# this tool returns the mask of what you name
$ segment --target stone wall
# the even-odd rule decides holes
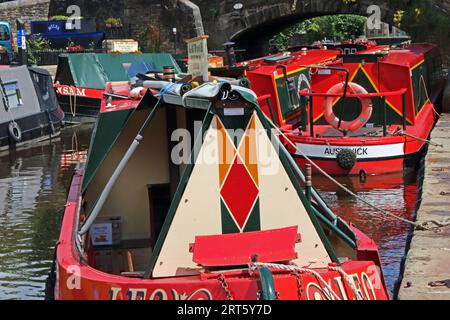
[[[13,30],[14,34],[16,33],[16,19],[21,18],[25,22],[27,33],[31,32],[30,31],[30,22],[35,20],[44,19],[48,19],[49,8],[51,0],[19,0],[15,1],[12,1],[0,3],[0,20],[9,22]]]
[[[192,12],[192,8],[185,5],[183,1],[173,0],[66,0],[52,0],[50,8],[50,16],[66,14],[68,5],[79,5],[82,17],[95,17],[98,29],[102,30],[105,26],[104,22],[108,17],[121,18],[126,28],[129,28],[130,37],[140,42],[142,48],[146,51],[160,51],[173,52],[175,37],[172,31],[176,27],[177,31],[176,39],[178,51],[183,51],[186,47],[184,40],[196,36],[195,31],[195,23]]]

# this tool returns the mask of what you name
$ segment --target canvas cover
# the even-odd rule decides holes
[[[129,81],[129,75],[123,66],[127,63],[147,63],[155,66],[155,71],[162,72],[164,66],[173,66],[176,73],[181,73],[181,69],[171,55],[162,53],[138,54],[106,54],[85,53],[81,54],[70,54],[60,57],[56,77],[56,81],[63,85],[73,85],[79,87],[104,90],[107,82],[124,81]]]

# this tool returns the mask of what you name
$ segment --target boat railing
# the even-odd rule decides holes
[[[387,136],[387,125],[388,127],[387,118],[387,108],[386,97],[402,96],[402,122],[403,130],[406,130],[407,124],[406,96],[407,91],[406,87],[398,90],[394,91],[390,91],[373,93],[360,93],[356,94],[352,93],[347,93],[344,98],[382,98],[383,124],[383,136]],[[322,97],[339,98],[343,98],[342,94],[326,93],[321,93],[312,91],[309,89],[303,89],[305,90],[300,90],[299,95],[305,97],[310,97],[309,102],[309,115],[310,133],[311,137],[314,137],[313,97]],[[305,123],[301,131],[307,131]]]

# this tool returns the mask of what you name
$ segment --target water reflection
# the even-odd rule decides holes
[[[42,299],[45,281],[53,255],[53,248],[58,237],[62,210],[66,200],[66,191],[71,179],[72,173],[77,161],[85,158],[91,131],[89,125],[65,129],[60,138],[50,142],[43,142],[25,150],[14,152],[0,156],[0,299]]]
[[[315,185],[331,208],[346,221],[352,223],[376,242],[378,246],[383,264],[383,268],[387,284],[392,295],[399,276],[400,268],[406,245],[408,234],[411,229],[410,225],[404,222],[387,217],[372,208],[350,196],[344,191],[338,191],[334,184],[324,177],[316,176],[313,179]],[[405,175],[401,174],[393,174],[376,177],[369,176],[365,182],[361,182],[358,177],[342,177],[337,179],[351,190],[378,207],[396,215],[410,220],[414,218],[415,210],[417,203],[418,180],[416,172],[410,172]]]

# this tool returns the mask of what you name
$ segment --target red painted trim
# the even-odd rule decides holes
[[[85,88],[66,85],[64,85],[54,84],[54,87],[57,94],[63,96],[73,96],[87,98],[97,99],[101,100],[103,98],[103,94],[104,90]]]
[[[294,248],[298,238],[297,231],[299,227],[295,226],[294,227],[271,230],[230,234],[226,234],[207,236],[197,236],[193,248],[193,261],[202,266],[234,266],[245,265],[252,261],[255,254],[258,262],[289,261],[298,258]]]

